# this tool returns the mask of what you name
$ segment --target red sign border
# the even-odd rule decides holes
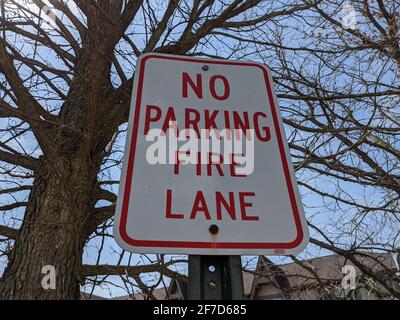
[[[129,153],[127,170],[125,178],[125,186],[123,196],[119,230],[121,238],[128,245],[139,247],[189,248],[216,249],[293,249],[300,245],[304,237],[299,210],[297,204],[290,173],[277,114],[277,110],[273,96],[267,68],[260,64],[254,63],[226,61],[222,60],[213,60],[197,59],[189,57],[179,57],[175,56],[147,54],[140,61],[138,85],[135,106],[134,120]],[[264,77],[276,134],[287,186],[297,231],[297,236],[295,240],[289,243],[272,243],[244,242],[206,242],[184,241],[141,240],[137,240],[128,235],[126,228],[128,216],[129,202],[132,185],[132,179],[134,164],[139,123],[145,67],[145,62],[151,59],[157,59],[181,61],[199,63],[216,64],[240,66],[252,66],[262,70]]]

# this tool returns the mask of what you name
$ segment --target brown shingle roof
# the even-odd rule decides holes
[[[335,255],[331,255],[308,260],[300,261],[305,267],[302,267],[300,264],[294,263],[279,265],[279,267],[285,274],[289,282],[291,288],[311,285],[317,283],[316,276],[311,272],[315,272],[322,281],[337,281],[343,279],[342,267],[346,265],[354,266],[354,264],[343,256]],[[378,272],[390,271],[396,268],[391,254],[369,253],[366,252],[355,255],[356,259],[375,273]]]

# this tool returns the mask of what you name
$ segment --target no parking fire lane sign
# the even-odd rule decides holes
[[[242,62],[149,53],[141,56],[138,60],[135,75],[124,162],[117,205],[114,233],[117,242],[126,250],[139,253],[174,253],[214,255],[247,255],[296,254],[304,248],[308,240],[308,232],[288,147],[270,73],[266,66],[251,62]]]

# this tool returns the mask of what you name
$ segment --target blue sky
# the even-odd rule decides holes
[[[300,187],[301,194],[307,217],[314,224],[326,231],[334,238],[336,234],[340,239],[340,243],[347,244],[358,238],[363,238],[366,234],[358,234],[354,230],[354,225],[360,221],[354,221],[354,213],[356,209],[345,205],[338,206],[334,201],[316,195],[304,187]],[[121,264],[133,264],[149,263],[147,257],[126,253],[120,258],[121,250],[111,237],[93,239],[88,243],[83,257],[84,263]],[[367,206],[375,206],[384,197],[379,189],[371,187],[365,188],[352,183],[341,182],[341,186],[346,190],[348,199],[357,198],[360,202],[367,201]],[[256,52],[254,45],[242,43],[243,48],[229,58],[233,60],[240,59],[252,60],[268,64],[273,70],[280,68],[277,58],[272,51]],[[327,192],[334,192],[337,187],[336,182],[330,178],[317,175],[306,170],[299,170],[296,174],[299,181],[306,182],[319,190]],[[103,180],[119,180],[121,165],[109,168],[109,164],[113,160],[119,160],[123,153],[126,136],[123,131],[118,137],[114,146],[115,152],[108,163],[104,165],[104,170],[99,177]],[[44,62],[62,69],[66,68],[49,49],[40,48],[34,53],[32,45],[20,42],[16,45],[28,56],[37,58]],[[31,133],[25,133],[10,144],[15,149],[37,157],[42,153]],[[297,22],[293,20],[288,22],[289,27],[284,30],[286,45],[291,46],[299,46],[300,33],[311,32],[306,24],[299,26]],[[117,296],[126,294],[126,289],[122,281],[117,277],[111,277],[107,280],[117,284],[113,286],[96,287],[94,293],[104,296]],[[127,50],[126,43],[122,42],[118,45],[120,63],[128,76],[132,76],[136,58]],[[366,216],[363,222],[368,230],[382,238],[391,237],[393,230],[391,226],[387,230],[380,230],[381,223],[375,223],[379,217],[378,213]],[[325,68],[326,74],[322,77],[326,85],[332,85],[332,81],[339,90],[347,87],[361,91],[365,89],[360,85],[353,87],[351,80],[345,75],[333,78]],[[214,36],[211,38],[217,49],[207,49],[209,54],[227,57],[230,51],[226,46],[239,45],[237,41],[224,39],[226,44],[222,45],[221,37]],[[23,214],[22,208],[0,215],[0,224],[19,227]],[[143,21],[140,16],[130,31],[135,33],[139,38],[136,43],[141,51],[146,41]],[[39,102],[51,110],[56,114],[62,102],[54,100],[55,95],[46,93],[40,97]],[[377,60],[369,65],[358,65],[366,70],[367,78],[373,83],[375,78],[382,69],[382,62]],[[307,258],[329,254],[330,253],[310,245],[298,258]],[[284,115],[295,107],[301,108],[305,106],[303,102],[295,102],[278,99],[279,103]],[[308,58],[306,52],[288,52],[289,60],[297,67]],[[10,124],[8,119],[0,119],[0,140],[4,141],[9,138],[10,134],[7,129]],[[387,65],[382,76],[383,80],[388,83],[394,82],[397,77],[396,70],[390,71],[391,66]],[[28,184],[31,180],[14,179],[13,183],[6,183],[6,176],[0,178],[0,189],[8,188],[18,183]],[[303,69],[310,75],[314,75],[318,67],[316,59],[315,64],[311,63]],[[9,195],[0,195],[0,206],[15,201]],[[21,75],[25,78],[31,77],[31,71],[23,66],[19,69]],[[56,86],[66,94],[68,89],[65,81],[57,81]],[[28,193],[24,191],[15,195],[17,200],[26,200]],[[244,262],[251,261],[249,267],[254,267],[257,260],[252,257],[243,257]],[[343,63],[350,67],[354,66],[358,60],[346,59]],[[271,258],[278,263],[288,262],[288,258],[281,257]],[[114,193],[118,193],[118,185],[105,186]],[[160,5],[157,14],[162,14],[165,2],[157,1]],[[0,258],[0,275],[5,266],[5,258]],[[286,125],[285,129],[288,137],[292,135],[292,129]],[[117,87],[120,83],[120,79],[115,76],[111,77]],[[312,47],[316,45],[311,39],[309,43],[300,43],[307,46]],[[43,88],[42,83],[37,83],[36,89],[40,93]],[[157,281],[157,275],[147,275],[147,278]],[[359,115],[367,117],[369,110],[365,110]],[[185,272],[185,267],[180,265],[177,270]],[[321,237],[311,230],[311,237]],[[101,246],[102,252],[100,257],[96,254]],[[34,86],[35,77],[28,81]],[[99,202],[98,206],[107,205],[107,202]],[[126,125],[122,125],[120,131],[126,130]],[[122,57],[122,53],[129,53],[128,57]],[[54,32],[49,26],[49,35]],[[149,256],[149,260],[154,260],[155,256]],[[86,286],[84,290],[90,290],[90,286]],[[181,30],[177,27],[177,36]],[[342,232],[339,234],[338,223]],[[321,29],[320,32],[329,32]],[[79,13],[75,7],[74,12]]]

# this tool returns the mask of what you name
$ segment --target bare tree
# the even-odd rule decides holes
[[[167,261],[162,257],[144,265],[136,266],[134,261],[121,257],[114,266],[100,264],[84,265],[82,256],[89,241],[95,241],[100,250],[103,246],[103,240],[109,238],[109,229],[114,212],[116,176],[121,160],[121,138],[126,128],[136,58],[142,53],[151,51],[165,53],[243,58],[248,54],[242,47],[233,45],[229,38],[219,34],[234,34],[241,31],[250,36],[250,31],[261,28],[267,24],[282,23],[283,19],[314,5],[297,1],[288,4],[284,1],[236,0],[232,1],[202,0],[186,1],[88,0],[2,0],[2,7],[0,49],[0,100],[1,132],[0,153],[3,195],[6,203],[1,207],[4,225],[0,227],[3,254],[7,259],[7,266],[0,282],[0,297],[4,299],[66,299],[79,298],[81,284],[91,280],[96,285],[99,275],[118,275],[136,279],[136,284],[140,286],[139,274],[155,272],[170,277],[182,276],[171,270],[174,260]],[[57,271],[56,290],[43,290],[41,283],[43,276],[41,272],[44,265],[53,265]]]
[[[388,294],[400,298],[399,292],[393,289],[391,283],[398,280],[395,268],[381,276],[357,259],[357,255],[372,252],[392,254],[394,259],[399,254],[400,144],[400,111],[399,107],[400,81],[400,36],[399,32],[400,16],[400,1],[379,1],[355,0],[351,1],[324,1],[291,16],[290,23],[269,25],[259,29],[253,29],[251,38],[241,32],[234,34],[221,33],[240,43],[247,43],[248,48],[273,69],[292,154],[302,192],[312,234],[311,243],[324,252],[330,251],[344,256],[357,266],[365,276],[371,277],[386,289]],[[305,6],[313,3],[304,0]],[[310,245],[309,250],[313,251],[315,247]]]

